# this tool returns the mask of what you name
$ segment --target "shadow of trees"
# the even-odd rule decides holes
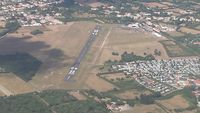
[[[0,40],[0,67],[3,67],[6,71],[11,72],[15,74],[24,80],[27,81],[31,80],[32,78],[38,71],[42,65],[42,64],[47,65],[39,72],[45,72],[46,69],[63,67],[69,65],[68,63],[64,62],[64,60],[73,59],[73,58],[63,53],[63,51],[57,48],[51,48],[51,45],[49,45],[42,41],[32,41],[28,40],[32,37],[26,37],[20,38],[8,36]],[[32,54],[37,53],[37,56]]]

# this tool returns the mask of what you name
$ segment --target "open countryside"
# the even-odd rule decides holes
[[[105,113],[200,113],[200,108],[200,26],[200,4],[198,0],[40,0],[36,1],[32,0],[4,0],[0,2],[0,108],[0,113]]]

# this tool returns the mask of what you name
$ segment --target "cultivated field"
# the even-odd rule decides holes
[[[184,36],[184,34],[180,32],[174,31],[170,32],[166,32],[171,36],[174,37],[179,37]]]
[[[82,94],[78,91],[72,91],[70,92],[68,93],[77,99],[80,100],[86,100],[87,98]]]
[[[10,95],[21,94],[25,93],[30,92],[33,90],[34,90],[32,86],[31,85],[26,83],[26,82],[22,80],[18,77],[15,75],[11,73],[1,73],[0,76],[0,87],[1,85],[0,92],[1,92],[6,95]]]
[[[116,112],[119,113],[139,113],[137,112],[142,113],[167,113],[158,106],[154,104],[152,105],[138,105],[134,106],[131,110],[120,112]]]
[[[159,103],[160,103],[164,106],[173,111],[175,109],[184,109],[188,107],[189,107],[189,105],[187,101],[180,95],[178,95],[174,97],[169,99],[160,101]]]
[[[163,40],[165,41],[160,41],[163,45],[167,52],[170,57],[180,57],[189,56],[193,56],[194,54],[190,51],[185,49],[183,46],[179,45],[172,41],[168,40]]]
[[[145,91],[143,92],[139,91],[132,89],[134,90],[130,90],[117,94],[116,95],[116,96],[122,99],[135,99],[135,98],[140,96],[142,94],[148,94],[146,95],[151,94],[149,91]]]
[[[97,72],[93,73],[90,73],[88,79],[87,78],[86,83],[87,87],[95,90],[103,92],[111,90],[114,90],[112,89],[116,87],[112,84],[102,79],[97,76],[96,75]]]
[[[107,80],[115,82],[119,79],[123,79],[121,78],[126,79],[126,75],[125,75],[122,73],[115,73],[117,74],[112,74],[104,75],[104,76]],[[128,79],[128,78],[127,77],[127,79]]]
[[[181,27],[180,30],[181,32],[186,33],[196,34],[200,34],[200,30],[197,30],[185,27]]]

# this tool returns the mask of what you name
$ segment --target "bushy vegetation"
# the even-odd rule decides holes
[[[185,45],[190,48],[194,51],[198,53],[199,55],[200,53],[200,36],[198,33],[197,35],[193,34],[186,34],[186,35],[179,37],[175,37],[174,39],[178,42],[184,45]]]
[[[154,92],[150,90],[148,91],[153,92],[149,94],[145,94],[141,93],[145,91],[145,90],[149,90],[147,89],[143,86],[138,83],[136,82],[138,81],[130,80],[119,80],[117,81],[108,81],[110,82],[118,87],[120,89],[118,89],[111,91],[107,92],[110,94],[113,94],[114,95],[121,92],[129,91],[135,89],[133,90],[137,90],[141,92],[140,96],[133,99],[127,99],[123,101],[126,101],[130,106],[134,106],[136,104],[144,104],[148,105],[150,104],[154,104],[155,100],[159,99],[162,96],[160,92]]]
[[[36,35],[43,34],[43,31],[37,29],[31,32],[32,35]]]
[[[48,102],[50,106],[57,105],[69,102],[76,101],[78,100],[74,97],[68,94],[68,92],[64,90],[46,90],[48,91],[44,91],[44,92],[39,94],[39,96]]]
[[[96,97],[101,100],[104,100],[104,102],[102,103],[109,104],[112,102],[113,102],[117,105],[124,105],[125,104],[123,99],[121,99],[115,96],[115,95],[112,91],[104,92],[98,92],[94,90],[90,90],[86,91],[88,95],[92,96],[93,98],[97,98]]]
[[[140,95],[140,103],[144,104],[148,104],[146,105],[150,104],[154,104],[155,99],[159,98],[160,96],[161,98],[161,94],[159,92],[155,92],[155,93],[147,95],[143,94]]]
[[[112,55],[117,56],[120,54],[117,52],[112,52]]]
[[[184,88],[182,91],[181,89],[182,95],[188,102],[189,102],[190,106],[196,106],[197,104],[196,98],[194,94],[192,93],[193,89],[194,88],[188,87]]]
[[[68,6],[73,5],[74,5],[74,0],[64,0],[64,4]]]
[[[76,99],[72,96],[68,94],[68,91],[62,90],[49,90],[47,91],[30,93],[28,94],[18,95],[7,97],[0,97],[0,109],[1,107],[0,113],[53,113],[54,110],[57,113],[107,113],[109,112],[104,104],[98,103],[95,100],[91,99],[81,101]]]
[[[14,32],[15,31],[20,27],[21,27],[17,20],[12,20],[14,21],[8,21],[5,26],[6,27],[2,28],[4,27],[0,28],[0,36],[3,36],[10,32]]]
[[[124,62],[128,62],[137,61],[141,60],[139,61],[148,60],[155,60],[154,56],[152,55],[151,54],[143,57],[144,56],[135,55],[133,52],[131,53],[124,52],[121,56],[121,61]]]
[[[160,56],[161,55],[161,51],[160,51],[157,49],[154,50],[154,55]]]
[[[9,32],[9,30],[7,29],[0,29],[0,36],[2,36]]]
[[[11,72],[15,74],[24,80],[27,81],[31,80],[32,78],[38,70],[39,68],[42,63],[42,62],[37,59],[31,55],[26,53],[16,53],[16,54],[0,55],[0,67],[4,68],[7,72]]]
[[[51,113],[48,107],[35,97],[34,95],[30,94],[26,94],[22,95],[6,97],[0,97],[0,113]]]
[[[190,48],[180,42],[176,42],[169,40],[162,40],[164,41],[160,41],[160,42],[164,47],[168,55],[168,56],[173,57],[178,57],[191,56],[195,56],[196,54],[193,49]]]
[[[89,99],[89,100],[82,101],[72,102],[70,104],[66,104],[60,105],[55,107],[55,109],[57,112],[58,113],[106,113],[110,112],[105,108],[105,106],[101,104]]]
[[[153,104],[154,102],[154,100],[151,95],[142,95],[144,94],[140,95],[140,102],[143,104],[148,104],[146,105],[150,104]]]
[[[17,30],[17,29],[21,27],[17,20],[11,20],[7,22],[5,26],[6,30],[7,28],[9,32],[13,32]]]
[[[141,61],[155,60],[155,57],[151,54],[147,55],[146,53],[145,56],[135,55],[133,52],[131,53],[124,52],[121,56],[121,57],[120,61],[116,60],[112,61],[113,60],[109,60],[104,63],[107,65],[114,65],[119,64],[125,62],[140,61]],[[114,55],[118,55],[120,54],[114,53],[111,54]]]

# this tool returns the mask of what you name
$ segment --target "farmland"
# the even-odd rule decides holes
[[[11,92],[9,93],[4,94],[4,93],[2,94],[4,95],[10,95],[21,94],[31,92],[35,89],[29,84],[28,84],[23,80],[15,75],[16,74],[10,73],[1,73],[0,76],[0,80],[1,86],[5,88],[8,92]],[[0,89],[1,92],[3,92],[5,92],[1,90],[3,89]]]
[[[170,99],[166,100],[163,100],[159,102],[168,108],[171,108],[172,110],[177,109],[181,109],[182,108],[183,109],[189,107],[188,102],[180,95],[178,95]],[[176,99],[176,103],[175,101]]]
[[[169,40],[170,41],[166,40],[165,41],[161,41],[161,42],[165,48],[167,52],[170,57],[177,57],[186,56],[190,56],[195,55],[191,52],[186,50],[179,45],[174,42]]]
[[[185,27],[181,27],[180,30],[181,32],[185,33],[198,34],[200,33],[200,30],[193,29]]]
[[[139,113],[145,113],[149,112],[158,113],[165,113],[165,111],[163,110],[158,106],[154,104],[155,105],[137,105],[132,109],[127,111],[121,112],[117,112],[120,113],[138,113],[138,111],[142,111]]]

